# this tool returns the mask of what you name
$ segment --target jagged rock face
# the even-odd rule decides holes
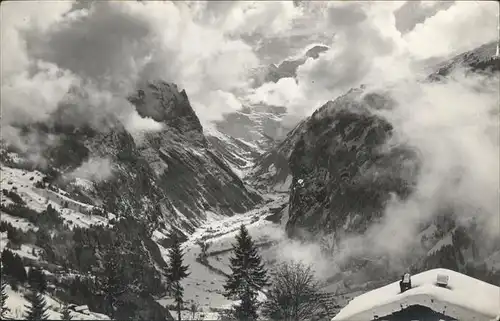
[[[441,64],[436,69],[436,71],[429,76],[428,80],[440,80],[441,78],[446,76],[459,67],[464,66],[468,67],[473,72],[500,72],[500,57],[495,57],[497,42],[493,42],[491,43],[485,44],[475,49],[456,56],[452,59]]]
[[[199,120],[191,106],[185,91],[179,92],[177,86],[159,81],[144,84],[129,100],[136,106],[140,116],[149,117],[163,125],[163,129],[133,137],[116,117],[109,115],[98,126],[75,122],[65,122],[72,117],[70,106],[64,106],[56,111],[51,124],[41,124],[35,129],[58,137],[58,142],[47,149],[46,154],[49,164],[64,173],[69,173],[90,158],[108,158],[112,165],[112,175],[94,184],[95,189],[90,196],[94,199],[95,203],[103,206],[110,212],[123,215],[130,215],[152,224],[176,227],[185,232],[190,232],[205,219],[205,211],[209,210],[227,215],[247,211],[260,201],[260,196],[248,190],[219,153],[213,148],[205,137]]]
[[[141,89],[141,94],[131,99],[141,114],[149,116],[165,125],[164,129],[158,132],[147,134],[139,148],[140,153],[149,164],[154,164],[157,185],[164,191],[167,198],[176,209],[188,217],[190,222],[200,222],[204,215],[204,210],[210,210],[231,216],[235,212],[241,213],[251,208],[261,198],[257,195],[248,191],[242,181],[231,169],[220,154],[210,146],[203,133],[203,129],[198,118],[191,107],[184,91],[179,92],[175,86],[160,82],[153,84],[149,84],[147,89]]]
[[[290,197],[289,219],[287,229],[289,235],[296,235],[300,229],[311,231],[335,231],[344,226],[349,216],[359,217],[347,227],[347,231],[363,232],[371,222],[381,216],[386,203],[392,193],[402,198],[408,196],[414,183],[412,179],[418,172],[417,155],[408,148],[399,147],[387,150],[381,148],[391,136],[392,125],[372,112],[377,108],[386,108],[387,101],[381,97],[375,100],[373,95],[363,95],[362,90],[355,90],[321,107],[307,120],[289,158],[289,165],[293,178]]]
[[[263,190],[287,192],[290,188],[292,181],[292,174],[288,163],[292,152],[295,145],[305,131],[306,129],[306,121],[301,121],[292,131],[288,133],[287,137],[274,148],[265,153],[256,160],[256,163],[249,176],[249,181],[255,186]]]
[[[86,192],[87,196],[97,205],[104,207],[108,212],[139,218],[145,222],[164,223],[171,220],[174,211],[168,199],[163,201],[160,207],[159,201],[164,197],[164,193],[155,182],[156,177],[151,167],[139,152],[133,138],[120,123],[117,119],[112,120],[113,126],[109,127],[103,126],[100,131],[87,125],[76,126],[71,124],[60,123],[65,120],[56,114],[62,111],[57,110],[52,124],[39,124],[31,129],[44,134],[50,134],[58,137],[58,142],[48,147],[44,153],[49,166],[63,173],[70,173],[87,160],[93,158],[108,158],[112,164],[112,176],[99,181],[94,182],[94,190]]]
[[[277,182],[283,183],[286,177],[291,179],[289,214],[286,229],[290,236],[306,238],[336,231],[334,238],[341,237],[344,233],[361,234],[380,218],[391,193],[403,199],[411,194],[420,168],[420,159],[416,152],[404,146],[388,149],[386,143],[392,136],[392,125],[378,115],[377,110],[393,108],[393,103],[386,93],[365,93],[363,89],[355,89],[324,106],[290,132],[285,140],[259,158],[250,176],[252,183],[261,187],[272,186]],[[454,208],[442,208],[430,222],[422,222],[414,246],[408,250],[408,257],[399,258],[397,266],[391,264],[391,259],[382,257],[372,260],[359,257],[351,257],[340,267],[343,272],[338,280],[329,280],[332,282],[360,284],[369,280],[385,280],[390,276],[398,277],[402,266],[414,272],[442,266],[471,275],[497,285],[500,253],[499,242],[488,244],[480,223],[477,228],[472,222],[455,222]],[[491,57],[494,53],[491,44],[470,53],[458,56],[452,61],[437,67],[436,72],[445,67],[449,68],[442,75],[463,64],[470,67],[469,72],[495,72],[499,60]],[[301,233],[307,231],[314,233]]]
[[[158,122],[166,124],[171,129],[175,129],[185,136],[189,135],[191,140],[197,140],[202,144],[207,145],[203,135],[203,129],[201,124],[190,103],[185,90],[179,92],[176,84],[171,84],[161,81],[156,81],[140,85],[135,95],[129,97],[129,99],[135,106],[139,114],[143,117],[149,117]]]
[[[218,151],[223,158],[225,160],[235,168],[239,170],[243,170],[253,165],[252,161],[260,155],[260,151],[258,147],[250,145],[239,139],[221,133],[216,136],[208,136],[207,138],[213,148]]]

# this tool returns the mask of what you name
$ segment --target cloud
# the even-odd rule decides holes
[[[127,6],[117,5],[112,2],[101,2],[95,4],[88,10],[83,9],[79,15],[68,16],[58,23],[51,25],[44,33],[34,29],[26,32],[27,52],[30,57],[52,63],[64,70],[68,70],[84,79],[91,79],[102,87],[118,93],[123,85],[125,93],[129,91],[136,80],[139,71],[147,62],[153,39],[150,35],[150,27],[145,17],[134,14],[133,10]]]
[[[426,19],[433,16],[440,11],[447,9],[454,4],[454,1],[434,1],[406,1],[399,9],[395,11],[396,27],[400,32],[404,34],[411,31],[417,24],[425,22]]]
[[[496,236],[500,227],[498,215],[500,210],[498,196],[500,181],[500,173],[498,165],[500,150],[498,135],[500,129],[497,116],[499,111],[499,76],[491,78],[478,75],[466,75],[461,71],[457,71],[450,80],[444,83],[425,83],[411,82],[400,85],[393,89],[392,94],[397,103],[397,109],[383,114],[394,126],[395,139],[419,151],[422,166],[415,192],[408,202],[401,204],[396,202],[388,208],[386,223],[398,225],[398,219],[413,221],[413,225],[434,215],[442,208],[451,208],[460,218],[465,220],[477,215],[479,219],[485,222],[491,236]]]
[[[408,45],[408,49],[415,57],[423,59],[435,56],[446,56],[473,49],[485,43],[498,39],[497,25],[498,21],[498,2],[490,1],[478,2],[480,1],[458,1],[446,10],[440,11],[430,18],[426,19],[424,23],[417,24],[412,31],[404,35],[404,40]]]
[[[498,75],[492,76],[465,74],[463,70],[458,70],[445,82],[435,83],[423,82],[416,78],[400,82],[388,89],[388,94],[394,102],[394,108],[376,111],[393,125],[393,136],[386,146],[388,150],[402,146],[416,150],[419,158],[406,164],[409,170],[417,162],[420,167],[416,177],[415,189],[409,198],[402,200],[394,195],[386,205],[383,216],[380,221],[373,223],[363,235],[354,234],[342,235],[342,231],[338,231],[335,253],[333,255],[334,263],[341,264],[351,258],[365,258],[374,260],[386,255],[391,261],[391,268],[408,269],[401,259],[413,251],[421,249],[419,234],[423,225],[432,221],[445,211],[452,211],[460,224],[469,225],[474,217],[484,236],[481,246],[485,247],[498,238],[500,203],[498,196],[500,183],[500,170],[498,166],[500,151],[500,142],[498,136],[500,128],[498,121],[500,95],[499,88],[500,79]]]
[[[262,86],[255,89],[248,97],[248,98],[253,104],[266,103],[270,105],[277,106],[290,107],[298,99],[300,99],[300,91],[299,87],[295,78],[281,78],[275,83],[271,82],[263,84]]]
[[[332,43],[326,43],[332,48],[316,60],[310,59],[297,69],[297,86],[294,91],[284,89],[281,84],[264,84],[257,92],[269,92],[268,105],[276,100],[276,91],[287,95],[280,100],[288,102],[288,113],[303,117],[309,115],[328,100],[332,100],[352,88],[362,84],[381,87],[423,73],[423,60],[429,58],[446,59],[455,54],[472,49],[496,38],[496,20],[497,4],[493,2],[444,2],[433,5],[426,2],[415,4],[400,2],[369,3],[365,2],[315,2],[303,4],[303,14],[311,15],[305,21],[313,22],[315,17],[323,30],[331,30],[330,34],[334,36]],[[410,5],[422,7],[422,12],[407,12],[402,16],[409,21],[420,21],[410,31],[403,34],[398,28],[398,21],[402,19],[401,12]],[[266,97],[259,94],[259,101],[266,103]],[[423,11],[425,19],[421,20]]]
[[[2,93],[1,97],[2,113],[2,124],[20,123],[25,124],[46,120],[57,107],[59,102],[64,98],[71,87],[78,84],[78,79],[72,73],[60,69],[55,65],[38,61],[34,63],[34,67],[37,71],[31,74],[28,69],[14,74],[2,79]]]
[[[6,93],[4,110],[33,105],[29,100],[15,104],[11,94],[24,90],[23,96],[37,97],[36,89],[44,78],[46,95],[43,99],[43,115],[55,109],[65,89],[75,82],[92,83],[95,90],[111,92],[114,96],[122,96],[133,89],[138,80],[159,78],[176,83],[187,91],[194,108],[203,122],[219,119],[239,105],[233,99],[231,103],[217,103],[220,90],[244,103],[246,93],[255,96],[255,92],[249,90],[251,70],[281,54],[283,60],[318,39],[333,39],[332,49],[317,60],[308,60],[298,71],[298,89],[281,100],[289,105],[291,114],[307,115],[321,103],[334,97],[371,77],[376,81],[379,74],[393,76],[406,66],[402,63],[394,65],[410,52],[416,57],[439,54],[443,55],[491,38],[492,4],[456,3],[428,18],[404,36],[397,30],[395,13],[406,5],[402,2],[386,3],[307,2],[296,5],[291,2],[228,2],[224,1],[152,2],[121,2],[105,1],[85,5],[69,2],[62,3],[30,2],[29,8],[22,2],[13,2],[2,7],[2,38],[7,45],[2,46],[2,83],[11,87]],[[285,94],[289,84],[280,83],[275,90],[264,85],[258,95],[269,90],[271,100],[276,100],[275,91]],[[423,2],[419,4],[423,11],[449,6],[429,6]],[[42,63],[46,66],[50,64],[53,75],[49,77],[47,67],[40,67]],[[388,72],[379,72],[385,68],[393,68]],[[138,115],[132,115],[130,119],[137,119]],[[407,14],[409,20],[416,18]]]
[[[275,100],[274,92],[279,92],[289,96],[280,100],[288,102],[289,113],[296,113],[302,116],[308,115],[325,102],[332,99],[353,87],[359,86],[372,71],[381,58],[392,57],[402,51],[401,37],[394,25],[393,12],[400,4],[388,3],[374,5],[357,2],[328,2],[328,3],[309,4],[308,11],[312,15],[322,19],[319,23],[326,29],[332,30],[333,39],[332,43],[328,43],[331,49],[322,54],[318,59],[309,59],[297,69],[297,87],[294,91],[280,90],[284,84],[266,84],[256,91],[261,93],[266,90],[272,93],[268,100]],[[310,23],[315,23],[311,18]]]
[[[98,182],[107,179],[112,176],[112,161],[107,158],[91,158],[86,161],[79,167],[69,174],[70,177],[79,178],[85,179],[94,182]]]
[[[24,90],[26,96],[36,96],[37,87],[42,80],[45,87],[54,86],[48,90],[43,115],[56,109],[63,93],[76,81],[88,91],[92,88],[97,96],[110,95],[123,98],[134,89],[137,81],[161,79],[175,83],[187,91],[194,108],[202,121],[218,119],[226,112],[232,112],[237,104],[233,102],[213,107],[206,102],[219,102],[214,97],[221,96],[220,91],[226,92],[222,96],[227,97],[248,86],[250,70],[259,64],[259,60],[250,46],[233,35],[239,26],[228,27],[226,21],[220,28],[196,23],[195,14],[199,14],[187,6],[170,2],[94,2],[87,6],[75,6],[67,5],[54,11],[52,7],[40,11],[32,10],[29,19],[21,26],[12,18],[4,24],[13,27],[8,34],[10,46],[2,46],[2,65],[14,64],[16,69],[2,74],[2,83],[11,86],[12,90],[7,92],[4,110],[14,110],[19,104],[35,110],[34,104],[28,101],[11,104],[20,90]],[[231,8],[232,15],[242,15],[257,29],[248,29],[247,33],[258,32],[257,25],[280,24],[272,22],[278,9],[288,5],[271,6],[258,4],[241,9],[241,5]],[[43,29],[34,23],[44,11],[49,11],[52,18],[43,20]],[[9,10],[1,9],[4,15],[12,12],[20,16],[21,5],[10,4]],[[40,68],[41,63],[51,66],[55,75],[50,78],[46,69]],[[274,11],[266,14],[266,21],[257,20],[268,7]],[[131,114],[130,119],[139,118],[124,102],[125,109]],[[39,2],[30,2],[31,5],[43,7]],[[150,122],[153,130],[158,126]],[[225,33],[232,33],[232,39]],[[57,91],[53,96],[48,94]]]
[[[215,25],[217,29],[228,35],[235,36],[258,34],[263,37],[280,35],[291,29],[293,20],[301,15],[302,11],[300,7],[294,6],[293,2],[285,1],[270,1],[266,2],[252,1],[233,2],[225,1],[208,1],[204,2],[196,1],[191,1],[188,5],[193,11],[194,20],[204,25]]]
[[[1,137],[2,143],[7,142],[16,148],[17,151],[24,155],[28,162],[43,168],[48,164],[43,153],[49,147],[57,145],[59,142],[59,137],[50,134],[46,135],[39,135],[33,132],[23,133],[22,134],[19,128],[8,125],[6,126],[2,126],[1,131]]]

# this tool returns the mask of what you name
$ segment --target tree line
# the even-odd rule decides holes
[[[245,226],[242,224],[232,247],[232,256],[230,260],[231,273],[227,276],[223,294],[226,298],[237,302],[225,318],[227,320],[250,321],[257,320],[260,314],[270,320],[293,321],[318,319],[325,316],[325,308],[321,300],[322,294],[311,267],[299,262],[288,262],[280,264],[271,272],[266,270],[256,245]],[[143,284],[144,279],[138,278],[139,274],[151,272],[143,269],[124,270],[123,258],[126,254],[123,248],[126,241],[121,234],[116,236],[102,252],[102,273],[97,277],[96,282],[106,307],[106,314],[112,318],[123,317],[117,313],[121,303],[121,295],[133,287],[137,287],[137,292],[150,291],[150,287]],[[48,320],[47,305],[43,296],[47,288],[44,272],[37,268],[31,268],[26,273],[20,257],[7,249],[2,252],[2,284],[0,300],[1,319],[5,319],[8,310],[6,304],[7,297],[6,286],[8,281],[14,289],[19,282],[28,284],[30,291],[26,298],[29,303],[25,317],[29,320]],[[189,267],[183,263],[184,257],[181,240],[173,234],[172,244],[168,252],[168,262],[164,270],[164,275],[167,281],[167,291],[174,300],[178,321],[182,320],[181,312],[184,308],[184,291],[181,281],[189,275]],[[71,314],[67,304],[61,312],[61,320],[71,320]],[[127,262],[137,268],[146,257]],[[194,319],[197,305],[193,304],[190,308]],[[258,299],[265,296],[265,300]],[[134,275],[123,276],[130,273]]]
[[[287,262],[279,264],[272,272],[266,270],[256,245],[245,226],[241,225],[232,248],[232,256],[230,260],[231,273],[227,276],[223,294],[226,298],[237,302],[228,315],[225,316],[225,320],[252,321],[259,319],[259,310],[263,316],[270,320],[289,321],[316,320],[326,316],[319,284],[314,276],[314,272],[311,267],[300,262]],[[182,321],[181,312],[183,303],[183,291],[180,281],[189,275],[188,266],[183,265],[183,255],[180,242],[176,238],[169,252],[169,267],[167,275],[176,304],[177,310],[177,320]],[[265,300],[259,300],[259,295],[264,296]],[[193,304],[192,309],[196,309]],[[194,310],[192,315],[194,319]]]

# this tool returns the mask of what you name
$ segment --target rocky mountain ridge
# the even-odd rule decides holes
[[[284,122],[283,120],[287,115],[286,106],[272,106],[264,104],[255,104],[244,106],[241,110],[225,115],[223,120],[214,122],[217,133],[208,132],[207,136],[215,146],[218,146],[219,151],[224,154],[237,154],[246,155],[244,164],[248,164],[255,161],[258,155],[270,150],[276,143],[285,139],[288,132],[293,129],[295,123],[291,121]],[[283,78],[296,78],[296,74],[298,67],[302,65],[309,59],[316,59],[323,53],[330,48],[323,45],[316,45],[305,52],[303,56],[285,60],[278,64],[273,64],[266,66],[255,72],[253,79],[253,88],[257,88],[265,83],[276,82]],[[247,165],[242,165],[240,160],[236,160],[234,156],[230,156],[227,160],[232,163],[235,167],[240,169],[247,168]],[[241,145],[242,142],[246,146],[234,147],[234,144]]]
[[[137,93],[128,97],[142,117],[149,117],[161,124],[163,129],[143,134],[140,138],[132,136],[116,117],[108,116],[103,127],[69,122],[72,110],[72,104],[61,105],[49,123],[40,123],[30,128],[23,128],[23,135],[49,135],[57,137],[56,143],[48,146],[43,152],[49,170],[53,175],[51,183],[59,184],[78,167],[92,159],[109,160],[111,171],[110,175],[96,182],[91,189],[86,192],[90,203],[102,206],[105,210],[115,214],[141,218],[167,229],[174,227],[189,233],[205,218],[205,211],[211,211],[226,215],[244,212],[256,205],[260,200],[260,196],[247,188],[223,157],[204,136],[203,127],[191,106],[185,91],[179,92],[175,85],[159,81],[155,81],[139,86]]]
[[[381,148],[392,136],[392,125],[378,114],[378,110],[392,108],[393,101],[387,93],[370,91],[363,87],[351,91],[324,105],[295,127],[281,143],[261,156],[250,174],[249,179],[254,185],[271,190],[289,190],[290,196],[286,229],[289,236],[304,239],[316,238],[320,235],[331,234],[333,246],[346,234],[362,235],[371,226],[380,220],[387,203],[394,195],[403,200],[411,194],[420,168],[420,161],[418,151],[403,145],[386,150]],[[480,237],[481,228],[471,227],[472,223],[460,222],[446,206],[441,213],[437,213],[434,220],[423,222],[415,243],[422,243],[416,248],[408,251],[409,256],[403,259],[404,265],[415,271],[443,266],[493,282],[494,275],[498,275],[498,247],[486,245],[486,240]],[[475,50],[460,55],[451,60],[436,67],[436,71],[427,81],[441,81],[450,71],[459,66],[469,67],[469,72],[489,73],[498,71],[499,59],[493,57],[496,44],[487,44]],[[342,268],[345,273],[344,280],[352,279],[354,284],[387,276],[391,269],[387,258],[369,258],[370,254],[366,253],[367,259],[354,258]],[[374,261],[387,262],[380,265]],[[477,248],[489,249],[482,251]]]

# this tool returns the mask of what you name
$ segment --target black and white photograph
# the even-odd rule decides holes
[[[409,1],[202,0],[7,0],[0,3],[0,276],[0,320],[303,321],[500,321],[500,6],[498,1]]]

